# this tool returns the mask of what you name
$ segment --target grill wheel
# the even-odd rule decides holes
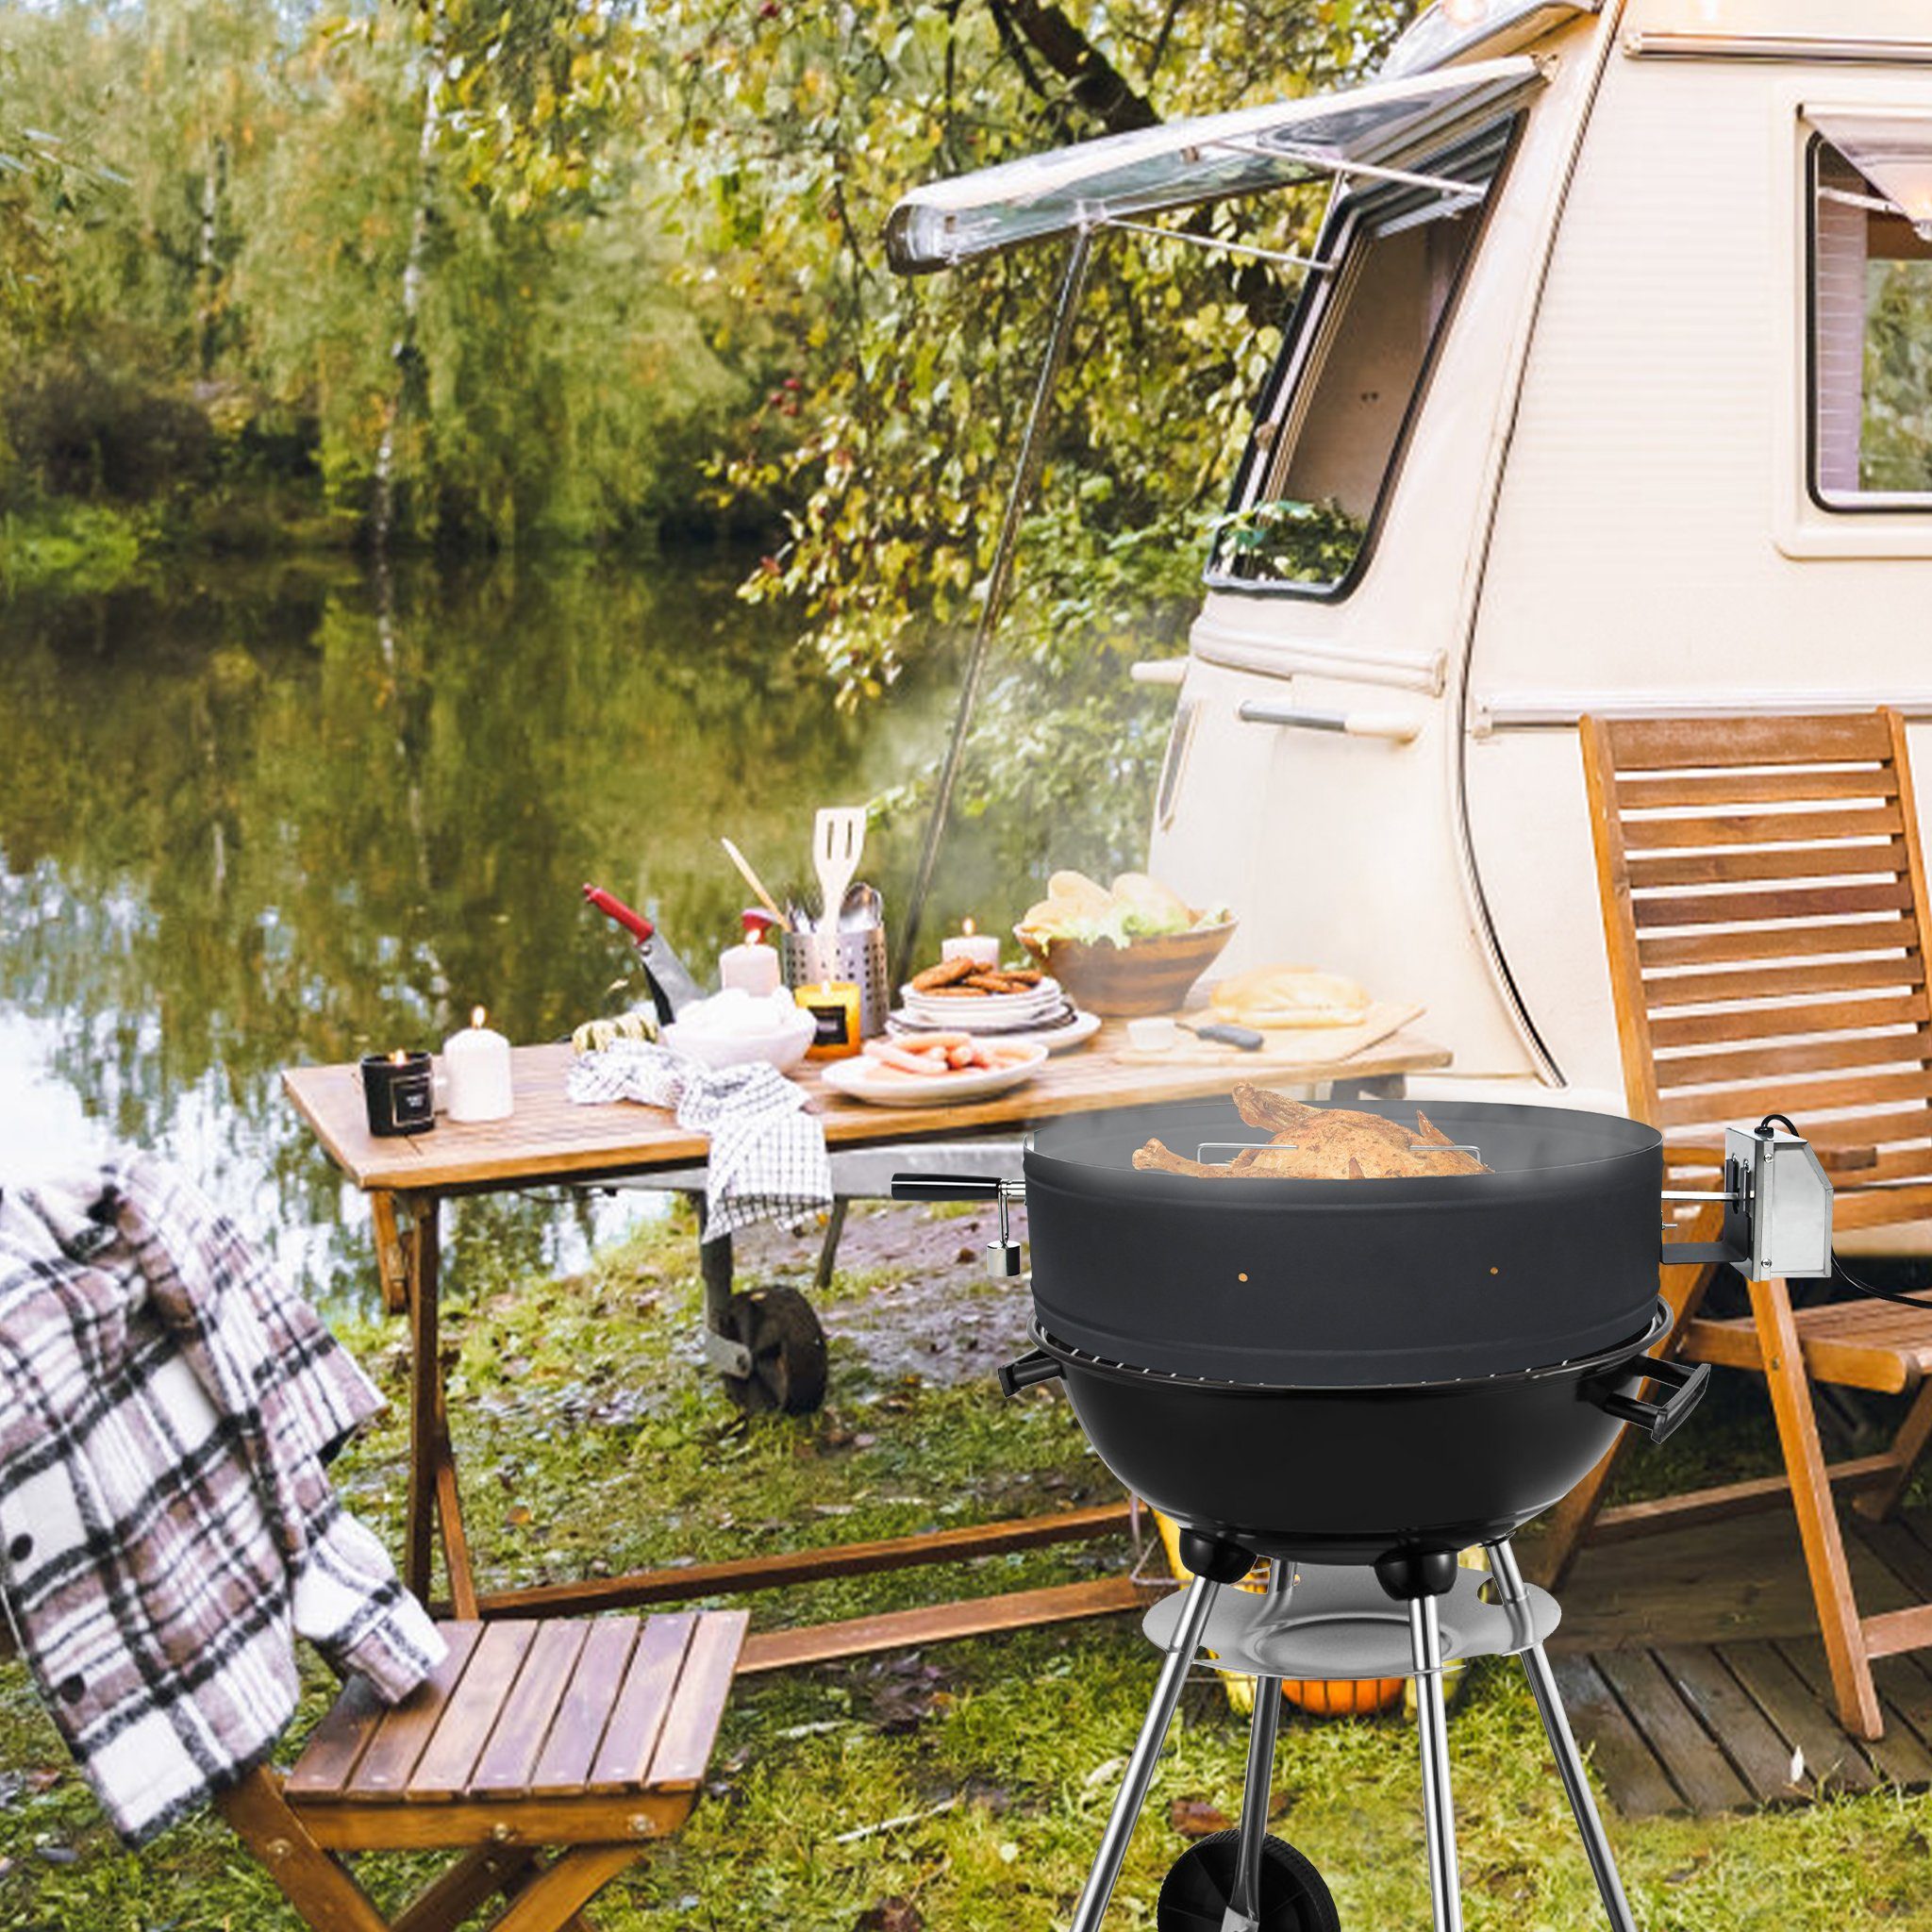
[[[780,1285],[736,1293],[724,1313],[724,1334],[744,1345],[752,1358],[749,1377],[724,1376],[724,1387],[734,1405],[747,1413],[781,1412],[797,1415],[814,1413],[824,1402],[827,1376],[826,1344],[824,1331],[807,1298],[795,1289]]]
[[[1157,1932],[1221,1932],[1235,1874],[1240,1833],[1229,1829],[1203,1839],[1189,1849],[1169,1871],[1158,1898]],[[1340,1917],[1330,1892],[1313,1863],[1288,1842],[1271,1834],[1264,1839],[1261,1862],[1259,1932],[1340,1932]]]

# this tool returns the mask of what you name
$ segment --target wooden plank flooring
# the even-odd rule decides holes
[[[1617,1807],[1628,1816],[1716,1812],[1807,1802],[1828,1792],[1932,1788],[1932,1650],[1882,1659],[1874,1669],[1886,1718],[1886,1736],[1869,1744],[1850,1739],[1837,1721],[1793,1519],[1781,1510],[1634,1541],[1586,1548],[1560,1593],[1565,1616],[1550,1648],[1572,1724]],[[1932,1593],[1932,1511],[1871,1525],[1844,1511],[1854,1584],[1867,1614],[1905,1607]]]

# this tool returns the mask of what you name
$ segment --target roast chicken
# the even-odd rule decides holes
[[[1266,1144],[1243,1149],[1225,1164],[1205,1163],[1174,1153],[1152,1138],[1132,1156],[1134,1168],[1211,1178],[1368,1179],[1475,1174],[1489,1171],[1476,1157],[1456,1144],[1419,1110],[1413,1126],[1369,1112],[1306,1105],[1243,1082],[1235,1088],[1232,1096],[1242,1120],[1250,1126],[1269,1130],[1274,1138]]]

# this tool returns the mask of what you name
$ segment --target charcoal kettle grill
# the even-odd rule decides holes
[[[1240,1826],[1195,1844],[1169,1872],[1157,1910],[1158,1932],[1336,1932],[1334,1902],[1313,1864],[1266,1829],[1282,1679],[1414,1676],[1435,1932],[1461,1932],[1442,1673],[1449,1663],[1504,1654],[1522,1659],[1611,1926],[1636,1932],[1544,1649],[1558,1606],[1521,1575],[1510,1538],[1578,1482],[1629,1424],[1662,1441],[1700,1400],[1708,1370],[1649,1357],[1672,1320],[1656,1289],[1658,1261],[1731,1261],[1757,1275],[1820,1274],[1829,1268],[1830,1186],[1809,1147],[1780,1116],[1728,1134],[1724,1186],[1707,1195],[1667,1192],[1657,1131],[1622,1117],[1517,1105],[1430,1104],[1433,1126],[1478,1155],[1489,1172],[1370,1180],[1207,1177],[1134,1169],[1132,1152],[1153,1136],[1210,1164],[1266,1140],[1224,1101],[1058,1120],[1028,1142],[1024,1184],[917,1174],[894,1177],[896,1199],[996,1199],[1001,1225],[987,1260],[995,1276],[1024,1273],[1008,1209],[1024,1198],[1032,1240],[1033,1350],[1000,1372],[1007,1393],[1058,1379],[1095,1451],[1128,1489],[1180,1524],[1179,1551],[1192,1580],[1145,1619],[1163,1663],[1071,1931],[1097,1932],[1186,1680],[1198,1660],[1257,1678]],[[1658,1242],[1663,1202],[1723,1200],[1724,1240],[1711,1243]],[[1413,1124],[1413,1105],[1366,1102],[1362,1109]],[[1457,1552],[1480,1545],[1488,1575],[1461,1567]],[[1231,1589],[1265,1562],[1265,1589]]]

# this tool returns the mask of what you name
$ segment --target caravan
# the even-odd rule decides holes
[[[1428,1003],[1427,1029],[1454,1051],[1453,1091],[1624,1106],[1576,725],[1582,716],[1893,708],[1932,723],[1932,13],[1917,0],[1441,0],[1362,89],[1088,144],[916,192],[895,213],[891,243],[900,267],[933,268],[1042,233],[1073,236],[1327,172],[1336,188],[1274,373],[1259,403],[1185,658],[1140,670],[1176,691],[1149,864],[1198,901],[1237,905],[1244,922],[1226,966],[1298,958]]]

